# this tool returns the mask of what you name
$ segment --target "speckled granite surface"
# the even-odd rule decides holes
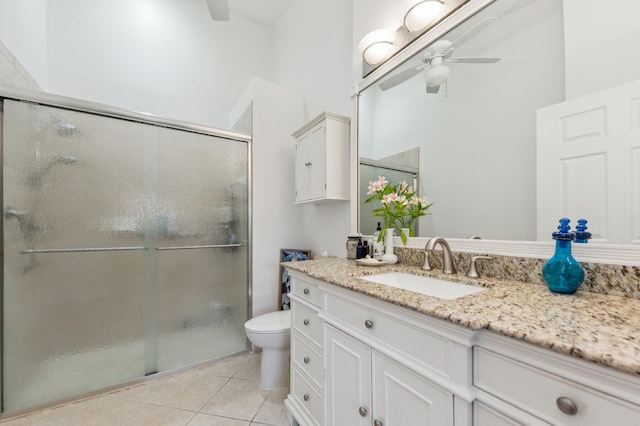
[[[585,280],[581,286],[581,290],[604,294],[636,298],[640,300],[640,267],[635,266],[613,265],[580,262],[585,270]],[[482,276],[487,276],[502,280],[510,280],[545,285],[541,272],[547,259],[525,258],[509,256],[492,256],[492,260],[482,261],[476,264]],[[423,251],[409,248],[397,247],[393,250],[399,259],[399,263],[417,266],[421,266],[424,261]],[[479,254],[453,252],[455,264],[461,274],[467,272],[471,257]],[[431,263],[434,269],[441,268],[441,252],[431,253]]]
[[[580,290],[573,295],[560,295],[549,292],[546,286],[532,283],[484,278],[472,281],[461,272],[455,277],[423,271],[418,267],[404,264],[388,265],[377,267],[360,266],[354,261],[341,258],[330,258],[303,262],[287,263],[286,268],[303,272],[312,277],[416,311],[473,329],[487,329],[537,345],[627,372],[640,375],[640,299],[601,294]],[[393,271],[403,272],[440,278],[485,287],[485,291],[452,300],[444,300],[359,279],[357,277]]]

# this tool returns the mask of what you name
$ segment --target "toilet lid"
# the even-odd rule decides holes
[[[289,310],[283,310],[260,315],[249,320],[245,324],[245,329],[246,329],[255,333],[276,333],[289,331],[291,327],[291,316]]]

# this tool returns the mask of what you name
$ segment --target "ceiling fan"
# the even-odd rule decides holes
[[[206,0],[207,6],[212,19],[215,21],[229,21],[229,0]]]
[[[422,64],[404,70],[384,81],[379,84],[381,90],[387,90],[400,84],[421,73],[425,70],[426,88],[427,93],[438,93],[440,86],[448,81],[451,71],[445,62],[465,63],[488,64],[500,61],[500,58],[464,57],[452,57],[454,50],[466,41],[474,36],[498,18],[496,17],[486,17],[453,41],[442,39],[435,42],[428,47],[422,56]]]

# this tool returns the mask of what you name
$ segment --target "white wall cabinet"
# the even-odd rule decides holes
[[[330,201],[348,200],[350,195],[349,187],[350,177],[349,137],[350,127],[350,118],[324,112],[292,135],[296,138],[295,183],[296,203],[318,203]]]

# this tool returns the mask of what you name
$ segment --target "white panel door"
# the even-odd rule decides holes
[[[326,197],[326,175],[327,171],[326,158],[326,121],[321,122],[310,130],[311,138],[311,164],[310,168],[311,172],[310,179],[310,199],[320,199]]]
[[[371,415],[371,351],[369,347],[332,327],[327,325],[325,329],[326,379],[326,403],[327,409],[326,418],[328,426],[363,426],[372,424]]]
[[[579,218],[586,218],[594,241],[619,244],[640,243],[640,138],[640,81],[623,85],[538,110],[537,121],[537,234],[538,240],[546,241],[557,228],[559,217],[569,217],[574,227]]]
[[[381,355],[373,350],[373,419],[380,424],[387,426],[445,426],[454,424],[454,418],[453,396],[439,387]]]

